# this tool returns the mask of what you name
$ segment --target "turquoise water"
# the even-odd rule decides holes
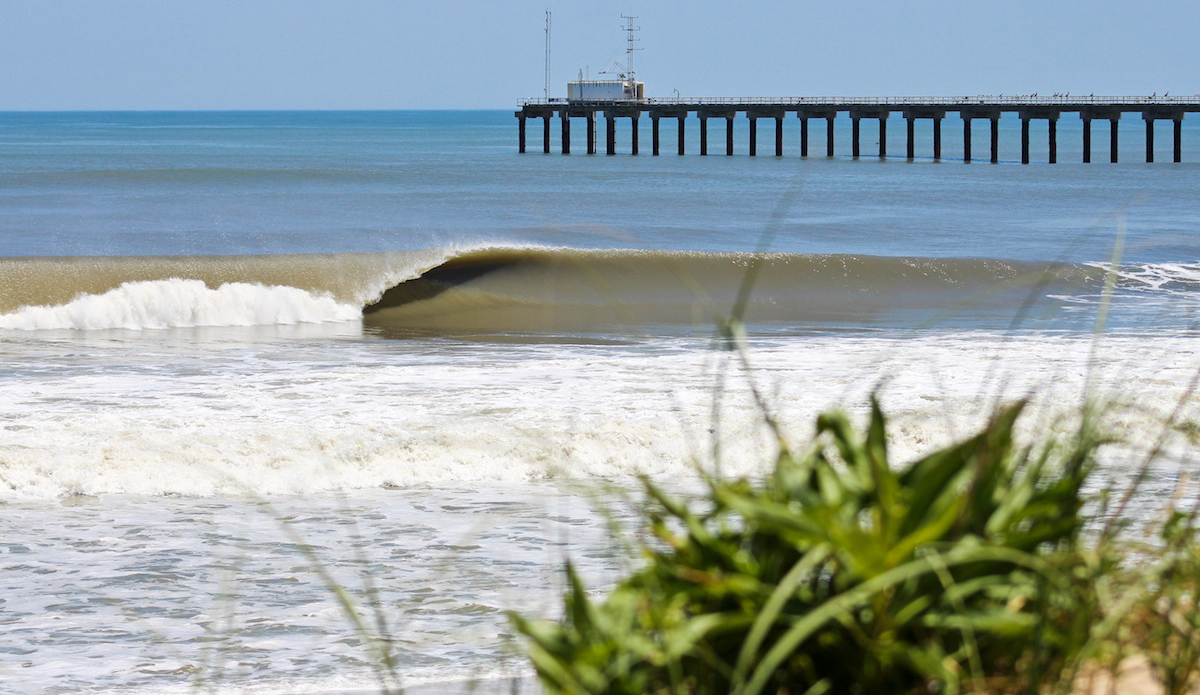
[[[747,384],[759,383],[794,440],[803,441],[817,412],[839,405],[858,418],[875,390],[898,425],[888,446],[902,460],[971,430],[996,401],[1034,395],[1026,433],[1070,433],[1083,397],[1111,403],[1110,423],[1129,440],[1104,456],[1104,480],[1120,486],[1169,413],[1200,422],[1190,380],[1200,367],[1200,122],[1184,122],[1184,164],[1170,164],[1170,138],[1160,131],[1158,164],[1143,164],[1143,125],[1125,122],[1120,165],[1107,164],[1107,129],[1094,127],[1095,164],[1079,164],[1079,125],[1065,117],[1058,127],[1059,164],[1019,165],[1018,121],[1002,121],[1002,163],[962,162],[960,124],[947,118],[942,162],[903,159],[903,120],[891,121],[891,159],[849,159],[849,122],[839,123],[836,158],[799,158],[799,123],[788,121],[784,157],[745,155],[745,119],[738,122],[738,156],[699,156],[693,118],[687,156],[519,154],[512,112],[0,114],[0,677],[16,693],[161,693],[190,691],[198,680],[220,694],[366,690],[374,686],[370,654],[284,527],[291,523],[358,600],[381,606],[406,684],[462,684],[529,674],[512,652],[505,609],[554,616],[561,560],[571,553],[595,587],[610,582],[625,562],[593,504],[615,504],[641,474],[687,489],[698,467],[752,477],[770,465],[773,445]],[[712,333],[752,267],[759,273],[748,307],[750,375],[714,348]],[[1168,435],[1165,454],[1134,514],[1152,515],[1196,457],[1194,443]],[[917,153],[931,153],[929,123],[918,128]],[[1033,160],[1044,161],[1044,129],[1034,127]],[[710,460],[714,437],[737,459]],[[864,124],[864,155],[874,152],[873,124]],[[976,128],[976,158],[986,145],[985,128]]]

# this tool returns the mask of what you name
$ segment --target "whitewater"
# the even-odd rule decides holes
[[[0,681],[13,693],[184,693],[201,685],[217,693],[365,692],[376,686],[371,654],[312,565],[314,558],[365,608],[376,604],[394,642],[405,684],[435,692],[532,688],[505,618],[508,609],[553,617],[568,554],[594,588],[609,584],[632,559],[609,525],[631,521],[641,475],[686,494],[706,475],[757,476],[769,469],[776,451],[754,388],[797,448],[809,441],[817,414],[838,407],[860,421],[876,393],[893,423],[888,446],[901,462],[978,428],[997,404],[1030,398],[1021,438],[1070,437],[1086,401],[1102,405],[1102,426],[1121,440],[1104,451],[1097,488],[1122,489],[1150,450],[1161,451],[1131,514],[1150,519],[1174,496],[1196,494],[1200,297],[1200,166],[1139,164],[1031,166],[809,158],[517,156],[511,113],[0,114],[0,375]],[[741,298],[746,339],[737,345],[718,329]],[[1060,162],[1077,157],[1064,134]]]

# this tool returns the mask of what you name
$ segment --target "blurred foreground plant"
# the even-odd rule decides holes
[[[772,474],[760,483],[709,479],[703,501],[691,504],[672,497],[646,479],[644,517],[655,541],[645,548],[646,565],[620,582],[602,602],[594,604],[569,563],[564,617],[558,622],[538,622],[512,614],[514,627],[526,637],[530,657],[548,693],[646,695],[654,693],[734,694],[1035,693],[1071,689],[1083,666],[1110,659],[1115,665],[1126,651],[1117,638],[1135,633],[1152,656],[1158,679],[1172,693],[1184,692],[1194,674],[1200,631],[1195,602],[1200,576],[1193,517],[1174,516],[1152,572],[1132,578],[1120,570],[1115,534],[1083,541],[1082,489],[1101,441],[1088,426],[1072,442],[1018,447],[1012,433],[1025,404],[1002,408],[979,433],[900,468],[887,459],[885,415],[874,400],[869,425],[861,435],[840,412],[820,416],[815,444],[803,456],[782,450]]]

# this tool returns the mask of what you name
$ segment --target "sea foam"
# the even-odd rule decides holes
[[[234,282],[211,288],[199,280],[174,278],[165,280],[129,282],[102,294],[79,296],[65,304],[54,306],[28,306],[0,316],[0,329],[31,330],[65,329],[88,330],[119,329],[135,330],[216,326],[283,325],[353,320],[362,316],[358,306],[341,303],[328,294],[313,293],[293,287]]]

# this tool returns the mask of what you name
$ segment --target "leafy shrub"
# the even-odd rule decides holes
[[[646,564],[618,584],[601,603],[592,602],[571,565],[562,621],[541,623],[513,614],[514,627],[527,638],[530,657],[548,694],[582,695],[818,693],[1041,692],[1043,683],[1069,682],[1081,647],[1088,642],[1099,615],[1090,583],[1113,567],[1105,555],[1081,551],[1082,485],[1089,474],[1098,440],[1085,433],[1067,446],[1018,447],[1012,435],[1024,403],[1001,409],[979,433],[900,468],[887,459],[885,415],[874,400],[869,425],[862,435],[838,412],[819,417],[815,445],[802,456],[783,449],[771,474],[761,481],[708,479],[705,499],[686,503],[645,480],[645,523],[655,540],[645,548]]]

